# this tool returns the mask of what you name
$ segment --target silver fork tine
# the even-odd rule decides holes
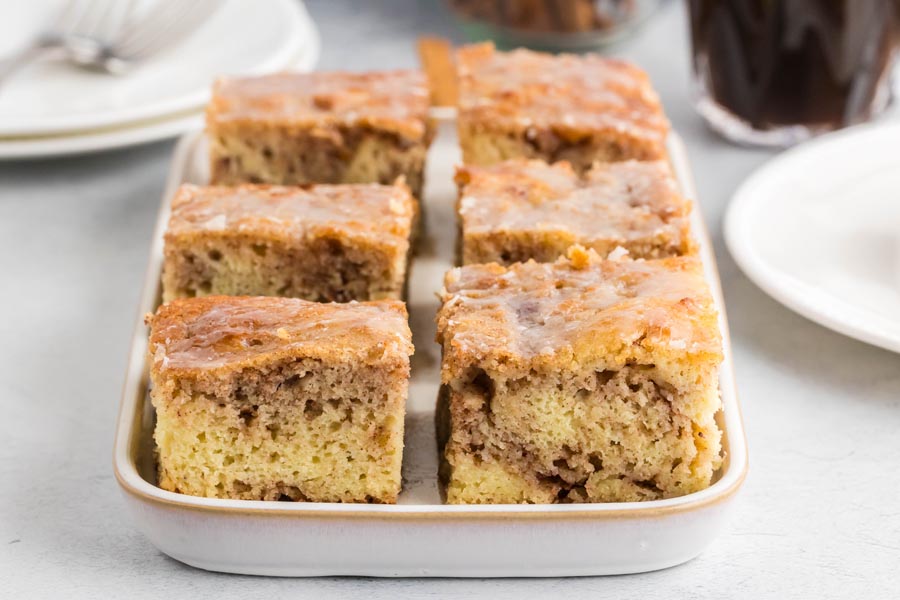
[[[125,3],[115,0],[106,0],[92,35],[95,38],[105,43],[109,43],[121,29],[126,17],[125,11],[130,3]]]
[[[70,0],[64,9],[58,16],[54,24],[48,30],[57,35],[62,36],[77,34],[81,34],[81,29],[86,25],[90,25],[92,21],[91,14],[95,4],[95,0]]]
[[[205,21],[219,6],[218,0],[197,0],[197,2],[191,5],[189,11],[185,14],[174,24],[167,29],[164,34],[145,41],[143,47],[137,49],[132,56],[135,60],[140,60],[160,51],[166,46],[175,44],[194,31],[196,27]]]
[[[49,27],[35,36],[32,41],[9,56],[0,61],[0,85],[4,84],[18,70],[43,56],[59,50],[65,45],[65,38],[70,37],[82,23],[89,23],[94,0],[90,0],[86,3],[80,0],[69,0],[58,14]]]
[[[215,11],[225,0],[161,0],[147,17],[133,18],[137,0],[68,0],[51,26],[0,64],[0,83],[4,82],[19,69],[33,61],[53,53],[59,53],[70,62],[81,67],[121,74],[130,65],[146,58],[165,46],[178,42]]]
[[[71,35],[76,35],[86,37],[90,37],[103,17],[106,0],[84,0],[84,8],[80,13],[77,18],[72,21],[67,33]]]
[[[139,2],[139,0],[122,0],[126,7],[124,13],[125,17],[122,26],[122,31],[126,31],[133,21],[134,15],[136,14]]]
[[[144,21],[137,23],[114,43],[115,52],[127,60],[136,60],[149,56],[167,45],[177,42],[212,14],[221,4],[221,0],[168,0],[158,12]]]
[[[191,0],[161,0],[156,5],[153,13],[134,23],[124,31],[117,41],[117,47],[126,50],[133,50],[141,46],[147,38],[152,38],[165,32],[170,23],[176,22],[181,12],[191,4]]]
[[[60,34],[66,32],[78,18],[80,13],[79,9],[83,9],[84,5],[80,0],[67,0],[65,6],[56,16],[52,24],[49,26],[47,31],[53,34]]]

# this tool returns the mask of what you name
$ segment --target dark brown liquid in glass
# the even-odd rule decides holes
[[[715,102],[756,129],[762,130],[797,124],[830,129],[866,120],[879,102],[878,94],[885,94],[884,82],[900,33],[900,0],[689,0],[695,73]]]

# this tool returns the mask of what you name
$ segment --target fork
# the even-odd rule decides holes
[[[219,0],[160,0],[153,5],[150,14],[139,19],[135,18],[137,0],[67,0],[66,4],[47,29],[35,37],[30,44],[0,63],[0,86],[19,69],[37,59],[51,56],[62,58],[77,67],[114,74],[121,74],[165,48],[179,42],[216,11],[223,2]]]

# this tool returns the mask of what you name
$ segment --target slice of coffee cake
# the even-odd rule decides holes
[[[660,161],[626,161],[614,163],[599,163],[582,176],[577,175],[567,162],[559,162],[551,165],[539,160],[513,159],[489,166],[468,166],[457,169],[456,180],[460,188],[458,205],[463,264],[496,262],[506,264],[534,259],[539,262],[553,262],[575,243],[592,249],[604,257],[619,247],[627,251],[631,258],[659,258],[692,253],[694,246],[690,232],[690,202],[682,196],[667,163]]]
[[[167,490],[198,496],[258,500],[298,500],[328,502],[395,502],[399,493],[404,421],[412,346],[405,305],[395,301],[337,304],[322,304],[287,298],[215,296],[177,300],[161,307],[150,318],[151,400],[158,416],[154,436],[157,445],[159,486]]]
[[[215,85],[206,113],[212,184],[259,183],[286,184],[326,183],[391,183],[403,175],[417,199],[422,191],[425,156],[434,132],[428,117],[429,94],[425,75],[412,69],[361,73],[345,72],[282,73],[252,77],[220,79]]]
[[[459,89],[458,131],[464,160],[467,164],[487,165],[511,158],[540,158],[548,162],[567,160],[577,172],[585,172],[596,162],[664,159],[667,154],[665,143],[669,125],[657,96],[646,73],[632,64],[594,54],[549,54],[522,49],[499,53],[490,42],[463,47],[457,54]]]
[[[406,185],[350,184],[295,187],[258,185],[226,186],[181,185],[172,203],[172,214],[165,236],[163,279],[163,300],[208,295],[257,295],[297,297],[314,301],[401,299],[406,283],[411,231],[417,206]]]
[[[524,503],[635,501],[679,496],[707,487],[720,463],[720,433],[714,417],[720,406],[717,373],[722,354],[716,311],[696,257],[677,257],[651,261],[605,260],[577,246],[556,263],[518,263],[507,268],[495,264],[462,266],[447,273],[436,335],[443,348],[442,378],[443,390],[439,408],[439,431],[444,443],[442,473],[449,503]]]

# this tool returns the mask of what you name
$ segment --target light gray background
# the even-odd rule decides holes
[[[686,27],[681,2],[672,2],[632,40],[615,51],[648,69],[679,132],[685,137],[696,172],[702,209],[714,235],[734,341],[737,376],[751,448],[751,470],[732,524],[703,556],[681,567],[646,575],[560,580],[392,580],[346,579],[284,580],[219,575],[188,568],[160,554],[131,526],[111,471],[112,435],[129,342],[152,229],[172,147],[170,142],[100,155],[38,162],[0,163],[0,525],[0,596],[23,598],[167,597],[222,598],[276,596],[392,598],[402,596],[525,598],[550,596],[672,598],[897,597],[900,593],[900,473],[900,357],[847,339],[797,316],[767,297],[739,272],[721,242],[721,219],[729,197],[741,180],[771,154],[731,146],[710,135],[688,105]],[[438,1],[342,2],[322,0],[309,3],[324,40],[321,68],[359,69],[413,66],[415,35],[429,31],[461,40]]]

